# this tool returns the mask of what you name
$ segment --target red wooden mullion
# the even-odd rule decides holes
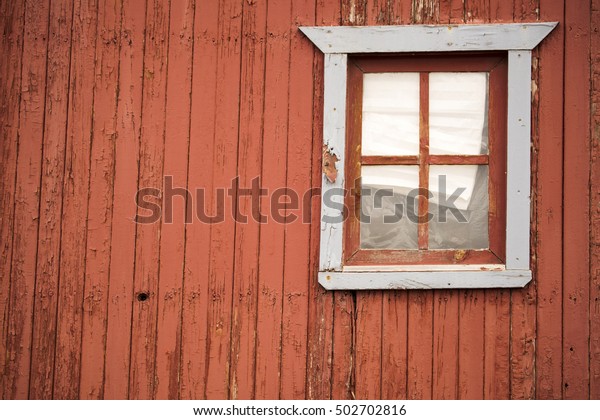
[[[427,194],[429,187],[429,165],[428,161],[429,157],[429,72],[422,72],[420,75],[420,116],[419,129],[420,133],[419,152],[419,188],[420,194],[418,204],[418,245],[420,250],[424,250],[428,249],[428,219],[427,217],[429,205],[429,200]]]

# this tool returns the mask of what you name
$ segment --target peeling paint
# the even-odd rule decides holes
[[[338,172],[336,165],[339,159],[334,152],[333,154],[333,149],[329,148],[325,145],[323,147],[323,172],[330,183],[335,183],[337,178]]]

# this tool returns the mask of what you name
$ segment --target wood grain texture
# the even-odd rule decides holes
[[[213,191],[212,165],[196,164],[214,155],[215,121],[215,107],[217,91],[217,72],[219,8],[219,2],[209,2],[204,5],[196,4],[194,26],[193,74],[192,78],[191,111],[190,141],[188,179],[188,188],[206,188],[206,194],[200,199],[196,194],[194,210],[195,215],[201,210],[208,215],[216,215],[214,211],[216,196]],[[182,324],[181,378],[181,387],[180,398],[185,399],[207,399],[206,389],[208,366],[208,305],[211,298],[208,279],[209,274],[210,224],[195,222],[186,226],[185,270],[184,274],[182,319],[188,320]]]
[[[40,192],[40,221],[38,239],[37,273],[33,319],[32,344],[29,397],[33,399],[47,399],[52,397],[55,345],[62,220],[61,222],[66,139],[67,127],[65,123],[67,119],[70,75],[71,37],[73,5],[71,1],[51,3],[49,25],[48,56],[53,58],[48,62],[46,113],[44,124],[43,162]]]
[[[265,399],[279,398],[281,394],[282,358],[281,347],[283,292],[285,225],[271,222],[261,226],[260,237],[260,250],[258,284],[258,297],[255,393],[256,398]],[[266,67],[271,69],[265,76],[265,110],[271,110],[264,115],[264,133],[262,149],[262,186],[271,191],[285,186],[286,175],[287,135],[289,96],[290,34],[289,27],[291,20],[291,5],[283,2],[274,4],[268,8],[267,18]],[[271,203],[268,197],[262,197],[260,207],[264,214],[271,214]]]
[[[564,196],[563,227],[563,364],[564,399],[589,399],[589,301],[590,295],[589,216],[590,136],[590,103],[589,99],[590,85],[590,14],[589,7],[583,7],[572,2],[565,2],[565,62],[570,64],[565,66],[564,103],[565,132],[564,141]]]
[[[32,320],[37,262],[37,246],[39,214],[40,187],[46,94],[49,11],[49,3],[40,4],[26,4],[24,15],[23,50],[28,52],[22,56],[18,130],[18,139],[10,139],[18,144],[15,181],[11,270],[5,281],[10,282],[9,307],[7,322],[6,352],[2,357],[7,361],[5,398],[27,398],[29,392]]]
[[[261,149],[263,130],[265,58],[266,28],[266,4],[254,3],[243,3],[243,23],[241,83],[240,126],[238,156],[239,195],[237,204],[238,208],[237,213],[248,222],[237,225],[235,240],[235,260],[234,291],[231,342],[231,374],[230,399],[250,399],[254,397],[254,392],[256,335],[255,336],[258,289],[257,285],[258,271],[260,223],[260,213],[252,205],[259,202],[260,177],[262,166]]]
[[[484,321],[485,295],[483,291],[479,290],[460,292],[459,297],[458,319],[459,323],[458,346],[458,398],[472,400],[483,399],[484,394],[483,390],[484,354]]]
[[[600,399],[600,38],[598,34],[600,27],[600,4],[597,0],[593,0],[591,7],[591,24],[590,31],[592,35],[590,44],[591,58],[591,123],[590,127],[591,135],[590,200],[590,288],[590,399]]]
[[[139,151],[139,164],[138,189],[151,188],[161,190],[163,186],[166,98],[166,89],[168,73],[169,35],[169,20],[170,6],[168,0],[148,0],[146,14],[144,50],[142,104],[141,117],[141,139]],[[131,360],[129,368],[129,397],[136,399],[150,399],[154,394],[156,385],[155,368],[156,360],[157,318],[159,295],[159,270],[161,223],[138,223],[136,227],[135,256],[135,265],[133,283],[134,300],[131,333]],[[140,293],[145,294],[146,299],[140,298]],[[153,197],[155,203],[161,197]]]
[[[159,283],[157,296],[158,306],[155,377],[157,381],[153,397],[157,399],[178,399],[180,388],[180,365],[182,310],[182,285],[184,269],[185,241],[185,227],[192,219],[191,209],[193,197],[186,193],[189,158],[191,103],[192,54],[194,27],[194,0],[171,2],[169,18],[168,76],[166,90],[166,99],[163,182],[163,204],[164,208],[160,239]]]
[[[95,67],[98,6],[96,1],[89,2],[75,2],[73,12],[71,63],[66,147],[65,154],[65,173],[63,181],[61,247],[60,254],[56,342],[54,366],[53,399],[71,399],[79,397],[79,377],[81,366],[82,327],[85,269],[85,259],[87,243],[88,198],[90,185],[90,159],[93,136],[93,119],[95,72],[89,70]]]
[[[408,318],[407,337],[408,341],[407,354],[407,395],[409,399],[432,399],[433,372],[433,291],[408,291]]]
[[[2,140],[0,147],[0,164],[3,168],[0,172],[0,276],[1,280],[0,285],[0,353],[2,356],[0,360],[0,398],[8,398],[13,393],[13,385],[15,376],[10,365],[10,360],[6,357],[9,334],[10,301],[10,280],[13,244],[14,222],[14,207],[17,158],[21,83],[21,71],[23,55],[23,39],[25,20],[25,1],[20,1],[0,3],[0,26],[3,30],[1,35],[0,86],[0,133]]]
[[[258,307],[255,387],[257,398],[278,398],[282,395],[283,355],[281,351],[282,346],[283,308],[286,299],[283,288],[285,248],[285,226],[279,222],[261,226],[260,247],[260,261]],[[288,114],[290,81],[288,72],[290,67],[290,33],[287,29],[292,17],[291,4],[281,4],[268,10],[267,23],[266,65],[274,70],[265,76],[265,109],[276,109],[271,116],[265,115],[262,157],[262,186],[271,191],[284,186],[286,177],[287,149],[289,145],[288,135],[286,127],[289,123]],[[261,208],[267,214],[272,215],[273,204],[266,197],[261,200]],[[275,321],[274,327],[270,327],[271,320]]]
[[[217,89],[214,108],[215,124],[214,138],[212,186],[215,190],[228,188],[235,177],[238,165],[238,146],[241,62],[242,6],[240,2],[224,0],[220,3],[217,60]],[[224,223],[211,225],[210,238],[208,283],[209,293],[208,312],[206,398],[227,398],[230,391],[230,357],[229,346],[231,330],[231,314],[233,294],[233,264],[235,257],[234,241],[236,226],[229,216]],[[231,194],[232,203],[225,206],[225,214],[232,214],[232,207],[237,200],[237,191]]]
[[[96,43],[97,58],[95,67],[94,108],[92,127],[93,142],[91,148],[88,212],[88,234],[85,258],[86,264],[85,270],[80,381],[79,399],[98,399],[103,397],[104,363],[98,363],[99,359],[104,361],[107,321],[109,275],[111,249],[115,138],[117,121],[118,58],[119,54],[119,35],[121,27],[121,2],[100,1],[98,5],[97,32]]]
[[[331,399],[356,399],[356,394],[355,390],[356,384],[356,374],[354,366],[356,354],[355,345],[356,323],[355,311],[357,298],[354,292],[341,291],[334,294],[333,311],[333,331],[331,386]]]
[[[134,295],[133,285],[134,281],[136,225],[134,222],[136,214],[135,196],[138,187],[139,153],[141,137],[142,95],[144,80],[143,73],[144,35],[146,7],[140,7],[136,1],[124,0],[122,4],[121,19],[121,29],[119,33],[119,68],[117,112],[116,119],[114,177],[110,269],[108,292],[106,347],[104,361],[104,380],[103,397],[107,399],[123,399],[129,397],[130,360],[132,315]]]
[[[563,188],[562,184],[563,170],[563,121],[564,45],[565,30],[564,25],[560,24],[539,48],[539,82],[536,89],[539,94],[538,126],[540,143],[534,153],[537,163],[535,196],[536,220],[536,240],[535,276],[537,280],[537,311],[536,380],[536,397],[542,399],[554,399],[561,398],[563,389],[562,378],[562,290],[563,275],[562,246],[563,236],[562,229],[555,228],[562,225],[563,217]],[[540,1],[541,19],[564,19],[564,2]],[[551,67],[558,71],[543,71]]]
[[[306,263],[310,258],[310,226],[302,221],[302,215],[292,209],[286,209],[286,214],[290,217],[285,226],[285,244],[282,322],[282,360],[281,399],[304,399],[307,392],[307,340],[309,295],[310,269]],[[313,64],[312,47],[298,30],[297,26],[314,21],[314,2],[310,0],[292,2],[291,40],[289,92],[290,102],[288,116],[288,141],[286,163],[287,167],[286,182],[287,191],[295,191],[303,201],[304,194],[311,189],[311,154],[306,152],[305,141],[312,130],[313,104],[313,81],[312,74]]]

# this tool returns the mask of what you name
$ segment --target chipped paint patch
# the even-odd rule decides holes
[[[336,167],[336,163],[339,159],[334,152],[333,154],[333,150],[325,145],[323,147],[323,163],[322,165],[323,169],[323,173],[326,177],[329,182],[334,183],[336,182],[338,171]]]

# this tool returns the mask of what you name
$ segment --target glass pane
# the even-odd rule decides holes
[[[420,77],[418,73],[368,73],[364,75],[363,88],[362,141],[362,154],[387,156],[400,155],[417,155],[419,148],[419,95]]]
[[[488,91],[488,73],[482,72],[464,73],[431,73],[429,80],[429,98],[430,102],[429,115],[430,154],[471,155],[488,153],[487,101]]]
[[[410,191],[418,188],[419,178],[419,166],[397,165],[386,165],[384,166],[362,166],[362,172],[360,242],[360,247],[364,249],[418,249],[418,243],[417,222],[415,217],[408,217],[408,214],[416,214],[417,210],[411,213],[412,207],[418,204],[407,202],[407,197]],[[407,204],[411,205],[411,209],[407,209]]]
[[[485,249],[489,248],[488,229],[488,211],[489,207],[488,188],[488,165],[432,165],[430,169],[430,190],[433,196],[430,200],[429,211],[433,216],[429,223],[429,249]]]

